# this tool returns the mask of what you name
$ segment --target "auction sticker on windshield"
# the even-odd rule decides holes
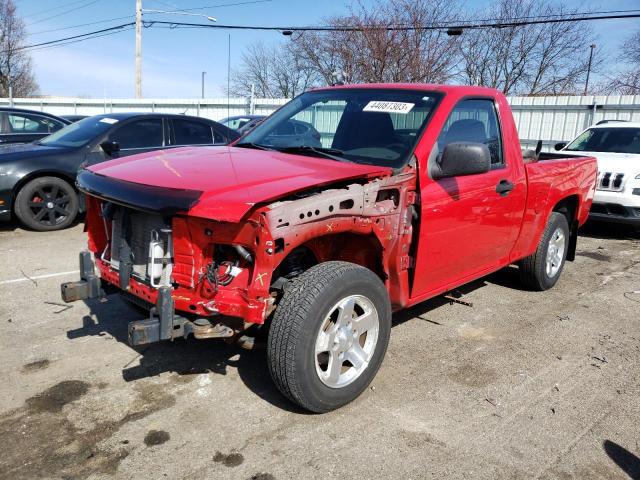
[[[414,103],[397,102],[387,101],[371,101],[364,107],[363,111],[376,112],[396,113],[403,114],[408,114],[415,105]]]
[[[100,122],[110,124],[114,124],[118,122],[118,121],[119,120],[110,118],[106,117],[108,118],[102,118],[100,121]]]

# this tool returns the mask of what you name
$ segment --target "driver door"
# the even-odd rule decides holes
[[[440,293],[497,268],[506,262],[518,234],[524,203],[524,187],[517,188],[515,174],[512,167],[515,158],[505,158],[497,112],[491,99],[466,99],[460,101],[452,111],[434,147],[431,158],[435,160],[449,142],[473,142],[487,144],[491,154],[491,170],[485,173],[432,180],[423,173],[421,220],[412,297],[417,297]],[[495,191],[500,184],[511,184],[514,188],[505,194]]]

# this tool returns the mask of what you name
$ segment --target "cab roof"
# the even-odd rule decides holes
[[[311,90],[316,91],[320,90],[343,89],[378,89],[401,90],[418,90],[447,93],[455,93],[459,95],[468,96],[478,95],[479,96],[496,96],[501,93],[493,88],[463,85],[447,85],[437,84],[415,83],[369,83],[367,84],[349,84],[321,87]]]

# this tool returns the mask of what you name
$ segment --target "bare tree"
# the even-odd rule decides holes
[[[16,14],[16,7],[13,0],[0,0],[0,96],[6,97],[9,93],[9,87],[13,87],[13,95],[19,97],[34,95],[38,92],[38,87],[33,74],[30,56],[22,49],[26,35],[24,23]]]
[[[577,92],[586,75],[588,59],[589,46],[593,41],[593,33],[586,24],[577,22],[558,22],[560,23],[537,24],[500,28],[465,30],[462,37],[461,55],[463,68],[459,79],[464,83],[494,87],[506,94],[556,94]],[[575,12],[537,0],[499,0],[495,6],[486,11],[477,13],[477,17],[495,19],[500,22],[526,17],[549,16],[565,16]],[[592,64],[592,70],[596,70],[600,62],[597,53]]]
[[[457,2],[449,0],[389,0],[371,5],[360,2],[350,10],[348,15],[330,18],[327,23],[338,30],[303,33],[293,40],[293,45],[300,56],[316,69],[326,83],[332,83],[338,78],[348,83],[361,82],[424,82],[443,83],[453,76],[457,52],[457,41],[441,30],[431,30],[422,27],[441,23],[454,18]],[[407,29],[396,29],[400,27],[414,27]],[[347,27],[351,30],[340,30]]]
[[[249,46],[242,56],[241,66],[232,73],[231,82],[231,94],[239,96],[249,96],[253,85],[256,96],[266,98],[291,98],[317,83],[318,75],[288,44],[277,46],[266,46],[261,43],[256,43]]]
[[[640,94],[640,30],[628,38],[623,45],[619,60],[623,63],[624,67],[616,76],[610,79],[606,89],[609,92],[634,95]]]

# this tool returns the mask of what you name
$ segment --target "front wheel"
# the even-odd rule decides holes
[[[72,224],[78,213],[78,197],[74,189],[68,182],[56,177],[41,177],[32,180],[22,187],[16,196],[15,213],[24,225],[34,230],[41,231],[48,231],[64,229]]]
[[[330,411],[346,404],[357,398],[373,379],[383,360],[389,340],[391,325],[391,310],[388,294],[381,280],[370,270],[351,263],[332,261],[314,266],[292,281],[286,289],[273,317],[268,339],[268,363],[273,380],[280,391],[288,398],[305,409],[318,413]]]
[[[521,280],[528,287],[539,291],[548,290],[556,284],[564,267],[568,250],[570,233],[567,218],[562,213],[552,212],[536,252],[532,255],[521,260],[519,267]]]

